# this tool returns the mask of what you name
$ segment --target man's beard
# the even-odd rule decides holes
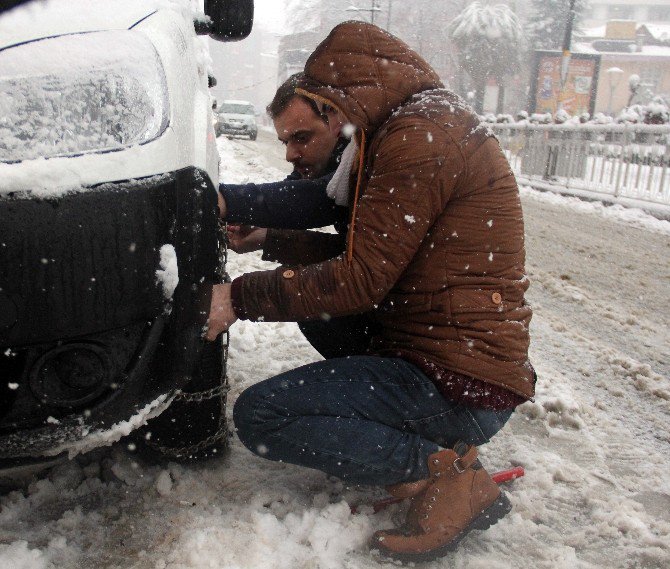
[[[303,179],[315,179],[323,175],[319,170],[311,166],[305,166],[298,163],[294,163],[294,169],[300,174]]]

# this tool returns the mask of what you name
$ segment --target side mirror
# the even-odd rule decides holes
[[[205,0],[204,5],[204,11],[211,21],[209,23],[203,31],[217,41],[238,41],[247,37],[251,32],[253,23],[254,5],[253,0]]]

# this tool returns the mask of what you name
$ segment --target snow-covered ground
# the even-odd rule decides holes
[[[520,407],[504,430],[480,452],[491,471],[523,464],[526,476],[505,486],[515,510],[490,530],[471,534],[454,554],[424,567],[491,569],[514,568],[670,568],[670,255],[670,223],[622,208],[609,208],[526,189],[522,191],[527,227],[528,270],[532,281],[529,296],[536,312],[532,324],[532,359],[540,377],[536,400]],[[140,569],[360,569],[394,567],[370,555],[366,542],[374,530],[392,525],[402,515],[402,505],[378,514],[350,514],[350,505],[368,503],[382,493],[378,489],[349,487],[318,472],[263,460],[250,454],[233,436],[229,455],[205,464],[156,466],[141,460],[122,442],[54,468],[25,490],[0,497],[0,568],[21,569],[127,568]],[[230,361],[231,403],[247,385],[318,358],[293,324],[237,322],[232,331]],[[218,140],[227,182],[277,179],[287,170],[267,133],[260,133],[258,143]],[[257,254],[231,256],[229,268],[233,275],[266,267]]]

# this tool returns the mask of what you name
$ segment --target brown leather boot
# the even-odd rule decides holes
[[[425,479],[413,482],[400,483],[386,487],[385,489],[393,498],[402,499],[411,498],[424,491],[430,483],[430,479]]]
[[[372,538],[371,547],[379,550],[382,555],[404,562],[426,562],[441,557],[454,550],[459,542],[473,529],[487,529],[511,510],[511,504],[477,459],[477,451],[474,446],[468,447],[461,445],[458,452],[448,449],[431,454],[428,465],[430,476],[424,490],[413,497],[405,524],[401,528],[376,532]]]

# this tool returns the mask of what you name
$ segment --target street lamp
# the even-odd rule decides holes
[[[612,107],[614,91],[619,84],[623,75],[624,71],[617,67],[611,67],[606,70],[608,76],[610,91],[609,95],[608,110],[608,114],[612,117]]]
[[[377,4],[376,0],[371,0],[371,8],[360,8],[352,4],[344,10],[346,11],[353,12],[370,12],[370,23],[374,24],[375,12],[382,12],[381,8]]]

